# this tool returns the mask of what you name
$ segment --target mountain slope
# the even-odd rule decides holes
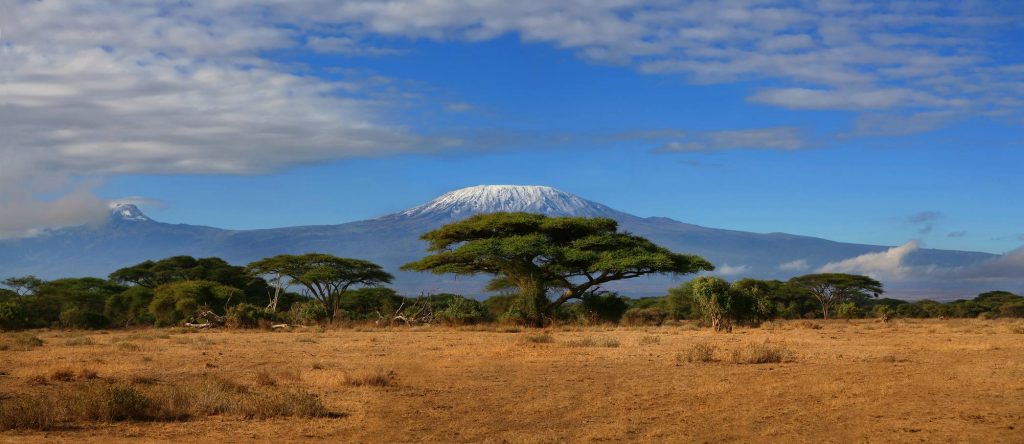
[[[777,233],[764,234],[708,228],[664,218],[640,218],[550,187],[497,185],[472,187],[449,192],[426,204],[380,218],[337,225],[308,226],[238,231],[199,226],[167,224],[151,220],[131,204],[113,207],[109,223],[49,231],[32,238],[0,240],[0,276],[35,274],[48,278],[92,275],[101,277],[122,266],[173,255],[218,256],[238,264],[277,254],[317,251],[375,261],[396,275],[395,289],[407,293],[453,291],[478,295],[483,279],[400,272],[397,267],[424,255],[426,245],[418,239],[423,232],[474,214],[504,211],[529,211],[554,216],[608,217],[619,221],[621,229],[643,236],[676,251],[702,255],[717,265],[720,273],[778,279],[808,272],[824,264],[872,252],[884,251],[889,247],[835,242],[817,238]],[[993,256],[985,253],[933,250],[919,250],[910,257],[911,262],[949,266],[969,265]],[[673,281],[669,277],[656,277],[626,281],[610,288],[636,295],[661,294]],[[782,270],[782,263],[801,261],[807,266]]]

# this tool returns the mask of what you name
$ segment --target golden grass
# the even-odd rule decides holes
[[[69,333],[45,331],[0,335],[10,349],[0,352],[0,410],[17,412],[15,425],[0,433],[0,442],[105,442],[129,440],[175,442],[403,442],[418,441],[439,442],[725,442],[1019,442],[1024,421],[1024,350],[1019,321],[983,320],[896,320],[884,324],[866,320],[809,321],[773,322],[760,329],[736,328],[729,335],[694,328],[692,323],[629,328],[560,326],[545,330],[509,331],[493,326],[341,329],[297,328],[294,332],[152,330]],[[15,347],[16,336],[40,338],[43,346]],[[92,345],[68,345],[77,336],[92,337]],[[121,342],[139,345],[140,351],[121,350]]]

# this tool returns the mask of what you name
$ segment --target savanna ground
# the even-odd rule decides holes
[[[481,328],[302,329],[286,332],[228,330],[193,332],[173,329],[97,332],[32,331],[44,344],[32,345],[23,332],[0,334],[0,398],[6,402],[34,395],[55,396],[95,384],[126,384],[152,391],[164,386],[188,386],[211,376],[257,390],[300,391],[319,395],[329,415],[318,417],[259,415],[237,411],[165,421],[90,421],[55,425],[51,431],[11,430],[0,432],[0,442],[105,442],[146,440],[172,442],[330,441],[337,442],[559,442],[563,441],[780,442],[1024,442],[1024,323],[998,320],[898,320],[883,324],[870,321],[790,321],[718,334],[691,326],[525,329]],[[752,359],[784,362],[741,363]]]

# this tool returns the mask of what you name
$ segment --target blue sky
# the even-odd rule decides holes
[[[1024,245],[1024,206],[1019,205],[1024,148],[1024,8],[1000,2],[950,6],[930,3],[730,2],[553,1],[524,6],[496,2],[295,2],[123,5],[100,3],[20,2],[2,19],[4,56],[13,68],[5,84],[8,141],[3,143],[0,233],[16,235],[89,220],[106,201],[132,199],[156,220],[237,228],[339,223],[373,217],[417,205],[451,189],[480,184],[536,184],[553,186],[640,216],[663,216],[707,226],[762,232],[787,232],[862,243],[900,245],[917,238],[926,246],[1003,253]]]

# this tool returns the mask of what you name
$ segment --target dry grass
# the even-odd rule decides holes
[[[791,350],[783,345],[777,344],[766,343],[749,343],[732,351],[732,362],[740,364],[761,364],[791,362],[795,359],[795,353]]]
[[[368,386],[375,387],[386,387],[393,384],[396,377],[395,371],[386,371],[382,369],[378,369],[370,372],[361,372],[353,374],[346,374],[344,380],[344,384],[355,387]]]
[[[894,321],[885,326],[871,321],[816,321],[817,329],[792,320],[757,329],[737,328],[730,334],[719,334],[684,323],[657,327],[557,327],[545,332],[531,329],[510,336],[500,327],[446,328],[442,327],[278,332],[176,330],[165,340],[166,329],[88,333],[98,343],[89,347],[66,344],[81,332],[29,331],[46,345],[14,351],[15,334],[0,333],[0,343],[11,344],[12,350],[0,352],[0,403],[4,424],[0,442],[118,442],[122,441],[201,442],[503,442],[1019,442],[1024,414],[1024,347],[1017,321],[948,320]],[[142,344],[143,352],[120,352],[116,343]],[[74,380],[53,380],[52,375],[70,370]],[[275,385],[262,385],[257,379],[263,370]],[[528,337],[545,335],[552,342],[531,342]],[[762,365],[734,364],[734,352],[741,362],[770,362]],[[327,412],[346,412],[343,418],[322,417]],[[605,339],[616,340],[618,348],[599,345]],[[706,350],[687,360],[690,350]],[[584,348],[569,347],[570,343],[592,344]],[[298,342],[310,336],[315,343]]]
[[[244,386],[214,378],[202,378],[165,386],[146,386],[122,382],[90,382],[51,394],[29,394],[0,402],[0,430],[24,429],[35,430],[50,430],[86,423],[104,423],[124,421],[181,421],[221,414],[238,416],[245,419],[263,419],[281,417],[326,417],[332,415],[316,395],[296,390],[250,390]]]
[[[542,344],[551,343],[555,342],[554,338],[551,334],[542,333],[540,334],[530,334],[523,337],[522,340],[525,343],[529,343]]]
[[[619,347],[620,343],[617,339],[604,337],[603,338],[585,337],[584,338],[573,340],[566,342],[566,346],[571,347],[601,347],[614,348]]]
[[[712,345],[703,343],[699,343],[692,346],[683,354],[677,355],[677,363],[684,360],[690,363],[702,363],[713,362],[716,347]]]

